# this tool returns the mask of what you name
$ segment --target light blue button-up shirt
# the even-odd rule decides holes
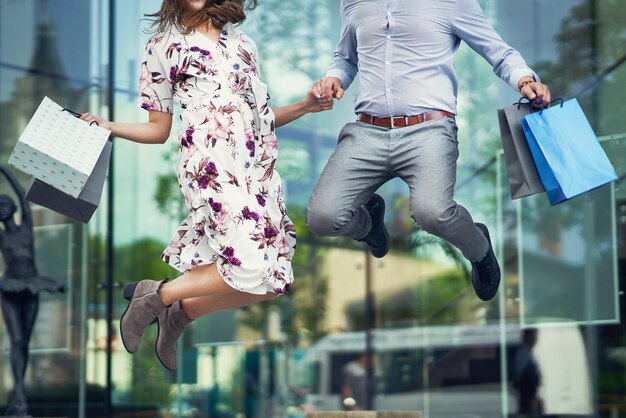
[[[327,75],[339,78],[346,90],[359,72],[360,90],[354,111],[380,117],[416,115],[429,110],[445,110],[456,114],[457,79],[453,60],[462,40],[486,59],[499,77],[516,89],[521,78],[525,76],[531,76],[539,79],[517,51],[505,43],[487,20],[476,0],[341,0],[342,30],[340,41]]]

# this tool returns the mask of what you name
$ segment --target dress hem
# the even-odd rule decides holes
[[[220,266],[217,260],[206,262],[201,262],[192,266],[193,267],[185,268],[188,263],[180,262],[178,263],[165,261],[162,256],[162,260],[167,264],[181,273],[184,274],[196,268],[203,266],[209,266],[217,263],[217,271],[220,278],[222,280],[234,290],[243,293],[258,295],[266,295],[270,293],[277,295],[282,295],[278,292],[275,292],[273,288],[269,289],[264,283],[260,285],[248,290],[236,287],[236,285],[230,281],[225,278],[225,275]],[[264,293],[254,290],[265,287],[265,291]]]

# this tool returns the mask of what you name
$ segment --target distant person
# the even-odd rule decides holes
[[[541,416],[542,410],[542,403],[538,393],[538,389],[541,383],[541,373],[537,362],[533,353],[533,347],[536,345],[538,333],[537,329],[525,329],[522,334],[522,344],[516,355],[515,362],[515,372],[513,381],[513,385],[518,393],[518,413],[531,416]]]
[[[13,199],[7,195],[0,195],[0,251],[6,267],[0,281],[0,297],[2,312],[10,343],[10,361],[15,385],[9,394],[9,406],[4,415],[27,416],[27,402],[24,378],[29,358],[29,344],[39,308],[39,295],[40,291],[57,292],[64,292],[66,287],[62,282],[39,274],[35,261],[34,233],[32,215],[29,203],[25,199],[25,191],[9,170],[0,165],[0,173],[5,176],[19,200],[21,212],[21,223],[17,223],[14,216],[18,209]]]
[[[267,85],[261,79],[257,47],[252,39],[236,26],[246,18],[245,11],[256,8],[257,0],[164,0],[159,12],[152,15],[157,32],[148,42],[141,63],[139,106],[149,112],[147,123],[118,123],[87,113],[80,117],[112,131],[113,136],[140,143],[154,144],[165,142],[170,133],[175,99],[182,108],[178,148],[177,177],[189,211],[161,258],[183,274],[175,280],[145,280],[126,286],[124,293],[131,301],[121,318],[120,331],[123,344],[128,352],[135,353],[145,329],[155,318],[159,327],[156,348],[157,357],[166,368],[172,370],[176,369],[176,341],[190,321],[206,314],[238,307],[273,298],[290,290],[293,281],[292,260],[295,248],[295,227],[287,215],[281,178],[275,169],[278,143],[274,130],[308,113],[324,110],[315,92],[310,89],[299,102],[273,109],[269,106]]]
[[[367,368],[371,366],[366,354],[361,354],[358,358],[345,364],[341,371],[341,380],[342,384],[341,388],[342,402],[345,410],[362,410],[366,407],[367,387]]]

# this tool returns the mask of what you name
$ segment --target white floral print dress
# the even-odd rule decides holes
[[[229,24],[224,27],[217,43],[197,31],[184,35],[175,29],[156,35],[148,42],[141,68],[139,104],[143,109],[172,113],[174,96],[182,107],[177,177],[190,212],[161,256],[163,260],[182,272],[204,265],[217,263],[218,270],[225,282],[235,289],[253,294],[284,293],[290,289],[293,279],[291,261],[295,248],[295,228],[286,213],[280,176],[275,170],[277,151],[274,115],[267,102],[269,98],[266,85],[261,81],[255,44],[245,33]]]

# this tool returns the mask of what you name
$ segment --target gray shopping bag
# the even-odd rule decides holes
[[[521,119],[530,113],[530,103],[520,101],[518,103],[498,110],[498,116],[507,173],[509,178],[511,195],[513,199],[520,198],[545,191],[537,170],[524,133],[521,124]]]
[[[84,223],[88,222],[97,208],[101,197],[112,150],[112,145],[111,141],[107,141],[94,167],[78,197],[74,197],[61,191],[45,182],[32,177],[27,189],[25,197],[29,201],[48,208],[76,220]]]

